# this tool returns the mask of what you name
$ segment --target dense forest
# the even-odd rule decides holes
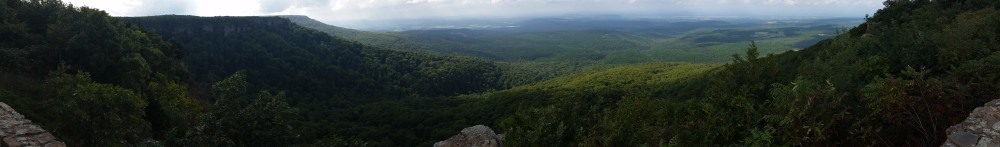
[[[377,49],[350,42],[295,25],[286,19],[275,17],[219,17],[163,16],[136,18],[114,18],[99,10],[74,7],[58,1],[30,1],[8,0],[3,3],[5,33],[3,43],[3,99],[71,144],[96,146],[150,144],[172,145],[193,144],[248,146],[287,143],[299,144],[328,143],[340,134],[350,137],[369,132],[370,136],[414,135],[405,133],[380,131],[391,128],[373,128],[384,124],[370,124],[362,107],[371,102],[472,93],[501,88],[497,64],[479,59]],[[243,130],[238,128],[273,128],[273,130]],[[452,127],[434,127],[453,129],[463,127],[458,125]],[[410,141],[395,144],[416,144]]]
[[[510,139],[505,144],[522,145],[557,144],[561,146],[602,146],[711,144],[745,146],[918,146],[940,144],[945,138],[943,129],[964,119],[969,111],[987,101],[1000,98],[998,79],[998,36],[1000,32],[998,28],[1000,2],[984,0],[952,1],[917,1],[887,1],[882,9],[864,23],[833,39],[822,41],[804,50],[764,55],[759,53],[756,44],[750,44],[745,54],[733,56],[732,61],[693,83],[704,84],[701,88],[677,90],[626,90],[624,94],[602,96],[603,92],[615,90],[598,90],[576,91],[587,96],[553,96],[544,98],[546,104],[527,110],[521,110],[501,119],[499,125]],[[682,91],[696,94],[655,94],[655,91]],[[680,89],[676,87],[662,87],[666,89]],[[680,86],[684,88],[699,86]],[[554,85],[572,85],[567,83]]]
[[[829,39],[840,30],[862,23],[864,19],[856,18],[796,19],[786,20],[754,19],[724,19],[716,20],[633,18],[614,15],[608,16],[597,15],[578,17],[544,17],[513,22],[504,27],[490,28],[458,28],[422,29],[391,32],[366,32],[329,25],[305,16],[280,16],[287,18],[297,24],[352,41],[376,47],[409,51],[422,51],[445,54],[453,54],[478,57],[496,61],[513,61],[574,63],[627,64],[654,62],[673,62],[716,63],[729,61],[728,55],[743,52],[742,47],[754,39],[762,48],[761,53],[774,53],[805,48],[821,40]]]
[[[844,33],[800,50],[771,54],[752,40],[725,64],[661,62],[595,66],[590,62],[563,63],[522,61],[499,61],[495,59],[399,50],[398,46],[367,45],[304,26],[294,16],[268,17],[201,17],[176,15],[116,18],[100,10],[69,5],[57,0],[2,0],[0,8],[0,99],[72,146],[426,146],[455,134],[459,129],[483,123],[504,134],[506,146],[680,146],[703,145],[732,146],[919,146],[940,144],[945,139],[944,128],[963,120],[970,110],[1000,96],[1000,2],[991,0],[915,0],[885,1],[885,7]],[[346,31],[357,38],[394,36],[386,34]],[[413,46],[417,50],[435,46]]]
[[[249,89],[281,90],[289,95],[288,101],[297,108],[301,108],[304,118],[302,134],[308,138],[326,138],[333,134],[343,134],[347,136],[364,135],[368,138],[401,136],[392,140],[406,139],[420,132],[389,132],[395,130],[411,127],[394,126],[404,124],[394,124],[389,128],[382,128],[385,123],[370,124],[370,121],[385,119],[391,116],[371,117],[371,112],[355,109],[366,109],[365,105],[372,102],[470,93],[499,88],[500,73],[496,64],[479,59],[396,51],[371,48],[331,37],[326,34],[294,25],[289,20],[276,17],[226,17],[156,16],[124,19],[185,45],[186,62],[195,77],[196,81],[206,85],[219,80],[211,77],[226,77],[228,73],[244,70],[246,74]],[[201,31],[186,31],[199,28]],[[410,145],[415,142],[403,142]]]
[[[203,17],[170,15],[123,19],[178,43],[184,47],[185,62],[196,81],[205,85],[222,79],[239,70],[246,70],[248,78],[257,80],[248,85],[254,89],[284,90],[295,97],[327,97],[346,98],[370,101],[399,98],[409,96],[436,96],[460,93],[480,92],[484,90],[498,88],[499,73],[495,64],[480,59],[396,51],[373,48],[332,37],[320,32],[298,26],[285,19],[277,17]]]

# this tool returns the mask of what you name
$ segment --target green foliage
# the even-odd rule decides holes
[[[226,108],[226,106],[234,106],[232,107],[240,106],[239,103],[245,103],[248,94],[247,87],[246,76],[244,71],[237,71],[237,72],[223,80],[215,83],[212,87],[212,92],[216,99],[215,104],[223,107],[219,109],[234,109],[232,108]],[[233,104],[231,105],[224,105],[226,104]]]
[[[368,32],[339,27],[326,24],[310,18],[306,16],[295,15],[279,16],[279,17],[286,18],[298,25],[324,32],[325,33],[351,41],[356,42],[363,43],[367,45],[379,48],[400,50],[417,51],[430,49],[422,42],[411,41],[411,37],[403,35],[388,33]]]
[[[578,132],[566,124],[559,120],[566,116],[557,116],[560,114],[568,113],[555,107],[547,107],[549,108],[533,109],[519,112],[514,114],[510,117],[505,119],[500,125],[504,127],[503,132],[505,132],[505,144],[513,146],[543,146],[547,145],[564,146],[569,146],[576,136],[571,133]]]
[[[745,57],[734,54],[732,63],[726,65],[724,70],[719,73],[718,78],[713,81],[708,97],[715,99],[725,99],[725,97],[736,96],[734,97],[764,98],[767,94],[767,89],[771,89],[769,83],[777,82],[779,73],[776,65],[772,60],[775,58],[763,58],[759,57],[756,44],[752,42],[746,52]],[[773,56],[769,54],[768,57]]]
[[[353,139],[355,140],[348,139],[344,139],[338,136],[333,136],[333,137],[325,139],[318,140],[318,141],[311,144],[308,146],[365,146],[368,144],[364,142],[359,140]]]
[[[148,98],[151,102],[147,108],[147,119],[151,123],[154,135],[158,135],[158,138],[169,138],[172,133],[182,132],[194,126],[197,121],[198,116],[204,113],[204,106],[194,99],[189,96],[188,87],[175,83],[167,83],[163,84],[155,83],[151,83],[147,87],[149,91],[146,94],[152,96]]]
[[[501,69],[495,63],[475,58],[407,52],[374,48],[351,42],[293,24],[289,20],[278,17],[202,17],[170,15],[122,19],[151,31],[160,33],[183,47],[185,64],[193,74],[192,96],[210,100],[207,90],[215,94],[216,103],[229,103],[237,97],[247,98],[243,94],[259,90],[284,91],[289,105],[301,110],[295,116],[302,116],[304,120],[295,122],[312,129],[296,130],[303,137],[301,144],[336,136],[346,136],[347,140],[357,140],[378,146],[414,145],[428,142],[441,135],[420,134],[469,125],[456,123],[423,123],[427,121],[441,122],[448,114],[441,114],[434,120],[424,120],[420,118],[410,118],[404,115],[427,115],[376,109],[400,102],[422,101],[436,97],[480,92],[500,88]],[[245,89],[211,89],[211,82],[219,81],[238,70],[246,83],[230,83],[213,87],[241,87]],[[399,106],[416,108],[441,107],[456,103],[447,101],[439,103],[415,103]],[[427,113],[450,113],[451,109],[429,109]],[[409,130],[404,132],[388,131],[404,129]],[[405,123],[382,120],[397,120]],[[237,102],[247,105],[251,102]]]
[[[586,71],[600,70],[612,66],[610,65],[599,65],[595,63],[565,62],[499,62],[498,66],[502,72],[500,79],[500,83],[502,86],[507,88],[517,86],[525,85],[537,82],[543,81],[561,76],[572,75],[570,74]]]
[[[12,105],[68,143],[84,146],[132,146],[142,142],[160,140],[166,130],[184,128],[186,122],[199,113],[195,101],[188,96],[187,84],[189,76],[186,68],[180,61],[180,48],[165,41],[155,34],[149,34],[134,26],[128,25],[102,11],[90,8],[80,8],[66,5],[58,0],[4,0],[0,6],[0,34],[4,35],[0,43],[0,84],[0,88],[18,96],[3,101]]]
[[[772,99],[767,101],[765,105],[756,110],[763,112],[762,121],[768,125],[760,129],[770,129],[782,131],[781,134],[772,134],[775,143],[794,146],[799,146],[819,143],[828,139],[828,133],[835,133],[834,126],[839,125],[847,115],[847,106],[842,104],[844,98],[843,94],[838,93],[831,83],[822,83],[804,80],[797,80],[790,85],[776,84],[771,92]]]
[[[957,67],[950,72],[949,79],[954,79],[957,81],[966,81],[971,84],[990,84],[997,83],[1000,79],[1000,73],[994,72],[1000,70],[1000,52],[995,52],[990,55],[984,58],[976,60],[969,61]]]
[[[778,146],[774,143],[779,143],[781,142],[775,141],[773,134],[775,133],[773,129],[767,128],[755,128],[751,130],[750,131],[750,135],[741,142],[746,146],[757,147],[759,147]]]
[[[520,22],[519,27],[491,29],[451,29],[417,30],[398,32],[367,32],[328,25],[304,16],[281,16],[289,19],[297,24],[354,42],[376,47],[408,51],[430,52],[477,57],[501,62],[501,84],[504,88],[537,82],[582,71],[605,69],[612,66],[653,62],[677,62],[716,63],[728,61],[727,55],[742,52],[740,47],[756,39],[763,48],[762,53],[776,53],[804,48],[818,41],[830,38],[827,34],[832,34],[837,25],[858,23],[856,19],[812,20],[802,20],[810,23],[785,23],[760,25],[756,22],[724,21],[665,22],[646,20],[601,20],[580,19],[544,18]],[[622,26],[600,26],[601,25],[622,23]],[[752,35],[758,32],[770,34],[762,36]],[[596,25],[602,27],[590,27]]]
[[[1000,15],[995,8],[985,8],[983,9],[959,14],[951,24],[944,26],[944,30],[942,30],[942,44],[938,51],[941,56],[939,59],[941,62],[952,66],[965,60],[981,58],[993,52],[1000,50],[1000,47],[996,46],[999,42],[996,33],[1000,31]]]
[[[319,31],[296,25],[327,26],[304,18],[252,17],[224,17],[162,16],[125,19],[135,27],[96,9],[70,7],[57,0],[4,0],[0,8],[0,98],[69,143],[84,146],[128,146],[151,145],[178,146],[390,146],[427,145],[450,136],[463,127],[479,124],[493,126],[506,136],[505,145],[522,146],[915,146],[941,143],[945,127],[962,120],[969,111],[987,101],[1000,98],[1000,16],[1000,2],[987,0],[947,1],[885,1],[885,6],[865,23],[841,35],[798,51],[770,54],[788,50],[787,44],[813,39],[801,35],[823,32],[789,28],[697,29],[680,38],[660,38],[632,35],[628,32],[600,30],[538,32],[486,32],[471,30],[418,31],[402,33],[368,33],[332,27]],[[717,62],[740,48],[745,33],[762,31],[801,37],[753,38],[744,56],[734,55],[730,64],[718,65],[671,63],[626,64],[653,61]],[[385,50],[380,48],[426,50],[511,61],[498,63],[476,58]],[[138,28],[159,33],[176,43],[168,43],[158,36]],[[663,35],[671,32],[655,32],[643,35]]]
[[[179,48],[164,41],[155,35],[147,34],[136,27],[127,25],[121,21],[109,16],[104,11],[88,8],[76,8],[68,6],[57,0],[36,0],[32,1],[6,0],[0,9],[5,11],[2,19],[3,32],[7,38],[0,42],[0,56],[6,57],[0,63],[0,70],[6,74],[25,75],[29,78],[41,79],[60,64],[66,64],[73,68],[91,73],[96,82],[119,85],[131,89],[139,89],[148,82],[169,81],[182,81],[187,78],[185,66],[178,63],[180,57]]]
[[[954,104],[956,100],[963,101],[961,97],[951,97],[952,95],[945,93],[945,84],[935,79],[926,79],[927,70],[916,71],[912,68],[909,68],[903,73],[908,76],[912,76],[912,80],[899,79],[891,77],[877,81],[867,88],[868,92],[864,100],[870,104],[868,107],[875,115],[875,119],[895,124],[909,126],[905,129],[916,129],[917,133],[903,136],[908,138],[900,138],[910,140],[910,143],[929,143],[942,141],[936,134],[941,134],[944,128],[936,126],[957,123],[949,120],[944,114],[955,113],[962,113],[959,107],[940,107],[940,105]],[[887,126],[880,129],[880,131],[891,132],[900,131],[901,128]],[[922,140],[928,142],[919,142],[917,139]],[[932,101],[935,105],[929,105]]]
[[[145,115],[143,110],[147,107],[146,101],[133,91],[114,85],[94,83],[87,72],[79,72],[75,75],[62,72],[54,74],[52,78],[47,81],[47,85],[51,86],[55,92],[52,99],[46,101],[53,110],[54,116],[62,116],[52,121],[58,123],[57,128],[51,130],[58,134],[64,134],[69,137],[64,140],[90,146],[126,146],[138,143],[148,136],[147,132],[150,128],[150,124],[144,119]]]
[[[310,29],[295,25],[287,19],[276,17],[203,17],[169,15],[123,19],[177,41],[185,47],[185,62],[195,76],[195,81],[207,87],[208,82],[220,80],[224,73],[230,73],[240,70],[246,70],[247,79],[260,79],[246,85],[251,89],[260,89],[285,90],[298,101],[326,99],[332,97],[349,99],[353,101],[371,101],[393,99],[409,96],[441,96],[484,91],[488,89],[499,88],[499,71],[493,63],[474,58],[448,56],[396,51],[372,48],[338,38]],[[172,31],[174,30],[200,30],[198,31]],[[227,28],[236,28],[236,30],[224,30]]]
[[[492,113],[507,113],[508,117],[501,119],[500,126],[507,137],[505,144],[511,143],[526,146],[561,145],[608,146],[646,144],[656,144],[662,141],[669,141],[675,134],[669,133],[674,128],[669,128],[664,124],[682,124],[686,116],[684,110],[689,108],[685,99],[697,97],[701,93],[692,93],[686,89],[697,89],[704,88],[707,80],[705,75],[713,72],[719,66],[676,63],[650,63],[640,65],[626,66],[556,78],[548,81],[516,87],[503,91],[484,95],[488,104],[508,106]]]
[[[213,85],[213,92],[217,99],[209,113],[202,117],[201,122],[176,143],[177,145],[196,144],[211,146],[280,146],[296,140],[299,136],[292,123],[297,122],[295,118],[298,110],[289,106],[285,101],[284,93],[271,94],[265,90],[252,95],[246,92],[246,83],[243,71],[237,73]]]
[[[617,107],[606,109],[602,114],[598,124],[586,135],[589,137],[583,140],[587,145],[606,146],[623,146],[645,144],[653,144],[662,143],[665,141],[676,145],[681,142],[679,134],[670,134],[671,128],[663,124],[679,124],[683,121],[677,118],[683,118],[677,113],[690,107],[682,106],[686,102],[667,99],[661,99],[642,97],[626,97],[617,103]]]
[[[689,62],[706,63],[723,62],[727,60],[726,55],[740,52],[739,46],[756,39],[767,44],[764,53],[774,53],[803,48],[801,44],[810,45],[820,40],[829,38],[818,34],[833,34],[834,26],[844,24],[854,24],[859,20],[803,20],[811,23],[787,23],[760,25],[756,22],[726,22],[722,21],[662,22],[658,20],[620,20],[557,18],[542,18],[515,23],[519,27],[511,28],[483,29],[449,29],[415,30],[400,32],[367,32],[327,25],[304,16],[283,16],[298,24],[352,41],[381,48],[411,51],[422,51],[479,57],[498,61],[521,62],[540,62],[585,63],[596,62],[608,64],[630,64],[650,62]],[[608,24],[623,24],[620,26],[600,26]],[[769,35],[755,36],[758,31]],[[595,24],[599,27],[589,27]]]
[[[875,25],[863,25],[850,33],[798,52],[788,52],[756,62],[751,61],[753,54],[749,53],[747,59],[736,57],[733,64],[720,71],[720,80],[707,89],[709,99],[699,112],[712,118],[695,118],[706,122],[704,126],[694,127],[703,132],[692,134],[701,138],[703,143],[775,146],[808,146],[830,144],[905,146],[940,143],[944,128],[961,120],[968,111],[986,101],[997,98],[994,84],[987,82],[994,69],[987,65],[995,49],[996,28],[993,24],[1000,20],[995,17],[996,8],[985,7],[993,4],[977,5],[947,1],[888,1],[886,7],[867,22]],[[781,71],[776,73],[768,72],[771,67]],[[769,95],[761,94],[762,90],[769,91]],[[715,126],[730,126],[723,129]]]

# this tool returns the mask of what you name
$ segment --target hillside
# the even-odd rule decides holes
[[[388,123],[371,123],[359,118],[359,106],[378,101],[417,99],[479,92],[499,88],[500,72],[495,64],[480,59],[385,50],[353,43],[293,24],[286,19],[275,17],[201,17],[172,15],[136,18],[114,18],[99,10],[69,6],[59,1],[30,1],[8,0],[2,6],[6,38],[2,43],[2,83],[0,98],[69,144],[88,146],[109,146],[155,144],[172,145],[195,144],[227,146],[294,144],[301,145],[329,143],[334,140],[355,138],[352,128],[392,125]],[[360,132],[382,136],[413,134],[369,130]],[[415,143],[385,141],[380,146]],[[247,130],[234,128],[271,128],[266,130]]]
[[[423,111],[433,113],[423,113],[424,120],[434,120],[439,124],[450,124],[451,131],[433,132],[430,140],[426,140],[420,145],[431,145],[434,141],[446,139],[457,130],[476,124],[483,124],[496,127],[501,133],[516,134],[518,136],[505,136],[505,145],[522,146],[543,145],[556,145],[565,146],[573,143],[559,141],[565,138],[571,138],[577,135],[583,136],[577,129],[607,132],[605,127],[615,127],[595,118],[602,116],[616,116],[617,114],[609,115],[611,110],[622,111],[630,111],[642,108],[625,105],[641,105],[648,108],[658,105],[669,105],[673,106],[672,102],[681,102],[702,95],[698,90],[705,88],[710,75],[718,70],[719,65],[711,65],[680,63],[666,63],[658,62],[590,71],[563,76],[549,80],[511,88],[506,90],[459,96],[436,100],[441,101],[451,99],[463,102],[439,109],[426,101],[409,102],[395,105],[399,109],[412,111],[424,107]],[[629,119],[613,118],[625,122],[636,123],[659,120],[668,118],[644,118],[638,117]],[[404,111],[383,111],[381,116],[405,116],[415,113]],[[656,110],[673,109],[669,107],[657,107]],[[634,133],[637,135],[625,137],[639,137],[646,134]],[[521,139],[529,139],[543,142],[528,142]],[[650,99],[652,95],[663,99]],[[627,104],[618,104],[626,101],[631,102]],[[389,101],[381,103],[398,103]],[[398,121],[391,119],[383,121]],[[627,132],[616,133],[632,134]]]
[[[285,15],[277,17],[286,18],[301,26],[318,30],[331,35],[342,38],[346,40],[361,43],[363,44],[380,48],[413,51],[426,51],[431,50],[424,43],[412,41],[410,37],[398,34],[387,33],[369,32],[345,28],[329,25],[302,15]]]
[[[772,20],[763,19],[759,20],[681,20],[637,19],[617,17],[594,16],[541,18],[525,20],[511,24],[507,27],[471,29],[434,29],[379,33],[354,30],[328,25],[304,16],[284,16],[298,24],[363,44],[387,48],[414,51],[423,51],[480,57],[496,61],[519,62],[547,62],[601,64],[619,65],[652,62],[679,62],[716,63],[728,61],[728,55],[741,52],[740,48],[754,39],[763,47],[761,53],[776,53],[804,48],[821,40],[828,39],[843,27],[857,25],[861,19],[842,18],[820,19]]]
[[[0,3],[0,37],[0,95],[0,100],[10,105],[28,118],[69,144],[83,146],[106,146],[120,144],[137,144],[149,138],[161,138],[159,134],[171,129],[187,127],[199,111],[201,104],[189,96],[187,91],[191,77],[181,58],[183,53],[178,45],[170,43],[154,33],[145,32],[140,28],[129,25],[96,9],[70,7],[59,1],[33,1],[5,0]]]
[[[397,122],[372,123],[365,116],[368,112],[355,110],[370,106],[381,106],[369,103],[395,100],[414,99],[480,92],[499,88],[500,71],[494,63],[472,58],[396,51],[370,47],[336,38],[314,30],[295,25],[286,19],[278,17],[206,17],[184,16],[154,16],[150,17],[122,18],[150,31],[163,34],[165,38],[176,41],[185,48],[185,60],[196,80],[207,88],[211,83],[238,71],[245,71],[249,90],[281,91],[288,95],[289,105],[299,109],[303,120],[299,130],[306,142],[344,135],[351,137],[361,134],[371,134],[375,136],[413,136],[413,134],[393,132],[379,132],[394,130],[389,128],[369,129],[386,125],[401,128]],[[390,142],[370,143],[374,145],[392,146],[412,143],[395,139],[396,143]],[[378,119],[387,119],[406,116],[383,116]]]
[[[657,41],[688,43],[652,47],[661,54],[624,49],[655,36],[670,36],[678,30],[643,27],[658,22],[622,21],[583,24],[602,20],[537,19],[528,22],[544,27],[590,28],[604,24],[627,23],[626,27],[648,33],[639,35],[627,30],[488,31],[478,30],[431,30],[394,33],[370,33],[330,26],[299,16],[202,17],[175,15],[115,18],[100,10],[69,6],[57,0],[3,0],[0,9],[0,100],[70,146],[429,146],[469,126],[484,125],[495,129],[506,146],[913,146],[940,145],[946,138],[946,127],[962,122],[973,109],[1000,96],[1000,1],[986,0],[934,1],[926,0],[885,1],[885,7],[857,26],[824,40],[808,37],[829,26],[822,23],[813,25],[758,27],[744,24],[737,29],[703,29]],[[742,42],[757,35],[801,35],[797,37]],[[485,53],[492,57],[456,52],[460,56],[429,53],[449,50]],[[801,44],[803,40],[818,41],[799,50],[789,50],[788,45]],[[656,48],[687,48],[699,55],[672,52]],[[525,46],[547,46],[547,50],[523,53]],[[657,62],[678,60],[693,62],[729,62],[713,64]],[[690,25],[709,24],[742,25],[725,22],[698,22]],[[520,60],[535,54],[543,55],[531,60]]]
[[[567,102],[533,106],[534,109],[521,109],[501,121],[500,127],[508,138],[504,144],[525,145],[547,144],[601,146],[713,144],[743,146],[916,146],[941,144],[945,138],[945,128],[962,120],[974,108],[985,102],[1000,98],[997,78],[1000,45],[997,41],[1000,3],[993,1],[919,1],[890,1],[866,22],[833,39],[822,41],[804,50],[764,55],[759,52],[758,46],[751,44],[746,53],[733,57],[733,61],[708,75],[705,87],[684,90],[704,94],[688,96],[685,101],[665,94],[641,95],[621,95],[596,98],[603,101],[590,101],[580,96],[550,96],[542,100]],[[602,95],[602,90],[589,90],[580,95]]]
[[[828,39],[844,26],[852,26],[860,23],[860,19],[844,18],[788,20],[681,20],[631,19],[618,16],[583,16],[567,18],[536,18],[513,23],[513,27],[478,29],[444,29],[414,30],[399,32],[369,32],[349,29],[325,24],[305,16],[279,16],[288,18],[295,23],[361,44],[390,49],[478,57],[497,62],[504,73],[500,83],[506,87],[522,85],[580,72],[603,69],[623,65],[653,62],[721,63],[729,60],[729,55],[742,52],[743,47],[752,40],[756,40],[763,53],[777,53],[805,48],[821,40]]]
[[[156,33],[163,34],[164,38],[177,42],[184,47],[185,61],[195,76],[196,81],[207,83],[219,80],[238,70],[246,70],[249,79],[262,79],[251,82],[250,86],[256,89],[286,90],[291,95],[297,97],[324,98],[328,97],[376,100],[409,96],[413,94],[427,96],[435,96],[474,92],[497,88],[499,73],[493,63],[471,58],[394,51],[374,48],[332,37],[320,32],[293,24],[289,20],[278,17],[214,17],[174,16],[153,16],[151,17],[121,18]]]

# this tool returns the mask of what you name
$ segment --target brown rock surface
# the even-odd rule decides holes
[[[50,147],[65,147],[66,145],[62,142],[58,141],[53,135],[36,125],[32,124],[30,120],[25,119],[24,116],[18,113],[7,104],[0,102],[0,146],[9,147],[33,147],[37,146]]]
[[[495,133],[493,130],[486,126],[480,125],[475,126],[466,128],[460,131],[462,132],[446,140],[437,142],[434,145],[434,147],[498,147],[502,146],[502,136]]]

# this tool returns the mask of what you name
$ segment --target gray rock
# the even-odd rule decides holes
[[[987,137],[982,137],[978,142],[975,146],[976,147],[994,147],[998,145],[996,145],[991,143],[992,141],[993,140]]]
[[[65,147],[66,145],[62,142],[58,141],[53,135],[36,125],[32,124],[30,120],[24,119],[24,116],[18,113],[12,108],[4,103],[0,102],[0,146],[9,147],[41,146],[46,147]]]
[[[1000,99],[986,103],[984,106],[974,109],[965,120],[948,128],[947,131],[947,141],[940,146],[951,147],[989,147],[1000,146],[1000,118]]]
[[[980,139],[979,136],[967,132],[961,131],[960,132],[949,134],[948,137],[949,142],[953,143],[958,146],[961,147],[971,147],[977,144]]]
[[[475,125],[477,126],[469,127],[464,129],[458,134],[446,140],[437,142],[434,145],[434,147],[498,147],[502,146],[501,142],[503,137],[500,135],[496,134],[493,130],[486,126],[482,125]]]

